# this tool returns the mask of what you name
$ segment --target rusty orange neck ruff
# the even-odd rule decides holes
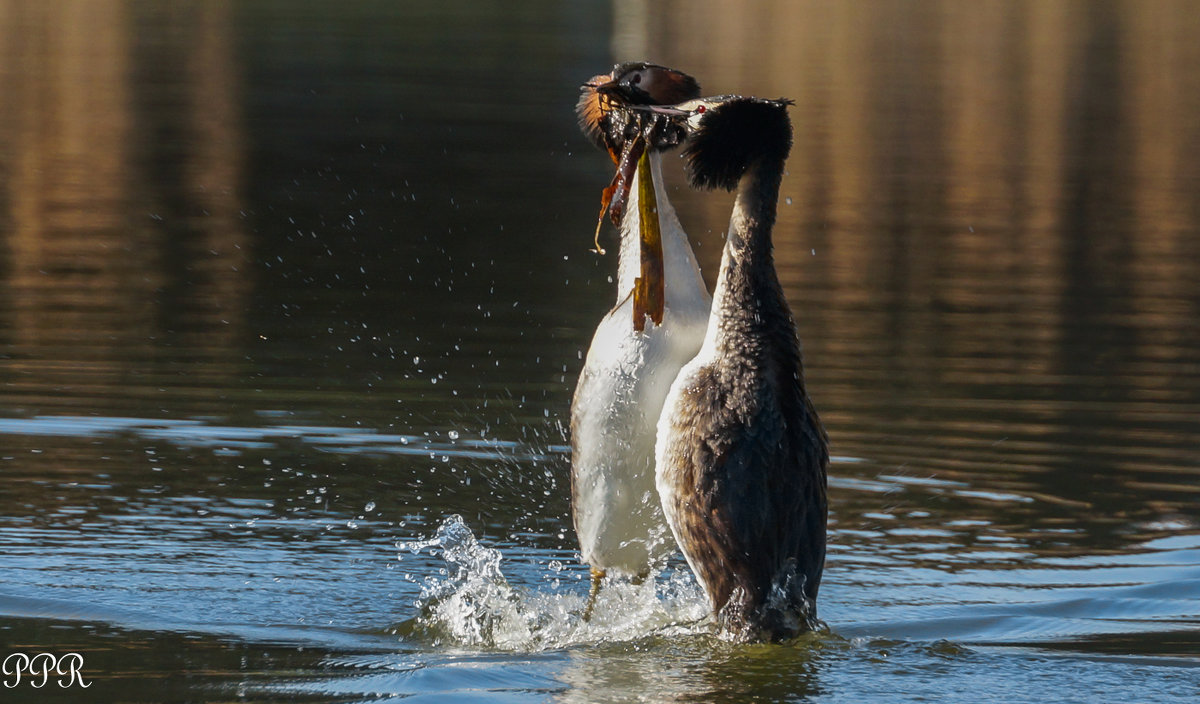
[[[662,325],[665,308],[665,282],[662,240],[654,181],[649,161],[649,150],[644,150],[637,161],[640,257],[640,276],[635,279],[633,291],[633,323],[635,331],[644,332],[645,320],[647,316],[657,325]]]

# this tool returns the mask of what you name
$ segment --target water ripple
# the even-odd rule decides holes
[[[214,424],[199,419],[151,419],[120,417],[54,415],[29,418],[0,418],[0,435],[80,438],[131,435],[149,440],[164,441],[180,447],[210,448],[228,454],[244,450],[273,448],[285,443],[300,443],[310,445],[323,451],[342,454],[423,455],[477,459],[501,459],[513,461],[538,461],[569,453],[569,447],[557,443],[535,448],[531,444],[488,438],[460,438],[457,430],[447,431],[448,440],[439,440],[416,435],[385,433],[365,428],[307,425],[238,426]]]

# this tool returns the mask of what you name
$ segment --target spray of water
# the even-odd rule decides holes
[[[685,570],[668,572],[661,580],[647,580],[641,584],[613,581],[602,591],[589,620],[582,619],[587,595],[571,593],[545,592],[511,586],[502,573],[502,552],[482,545],[459,515],[447,517],[431,539],[397,544],[402,552],[436,554],[447,564],[443,576],[427,578],[417,599],[418,614],[409,634],[441,644],[530,651],[590,643],[630,641],[648,637],[709,634],[713,628],[702,592]]]

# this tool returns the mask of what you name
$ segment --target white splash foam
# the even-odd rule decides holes
[[[703,593],[686,570],[670,571],[660,581],[648,580],[640,585],[618,581],[608,583],[600,593],[589,620],[581,618],[588,598],[583,594],[555,592],[547,593],[511,586],[501,571],[502,552],[482,545],[459,515],[447,517],[432,539],[398,544],[399,549],[414,553],[439,548],[446,563],[445,578],[428,577],[418,598],[414,632],[441,644],[532,651],[589,643],[630,641],[648,637],[711,634],[712,627]]]

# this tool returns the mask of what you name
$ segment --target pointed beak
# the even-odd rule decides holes
[[[661,105],[632,105],[627,108],[635,110],[674,117],[690,116],[691,112],[671,106]]]
[[[618,80],[610,76],[597,76],[583,86],[599,95],[626,105],[646,104],[652,102],[651,96],[639,87],[627,81]]]
[[[612,93],[617,83],[610,75],[605,75],[601,74],[591,78],[580,86],[580,90],[591,90],[604,93]]]

